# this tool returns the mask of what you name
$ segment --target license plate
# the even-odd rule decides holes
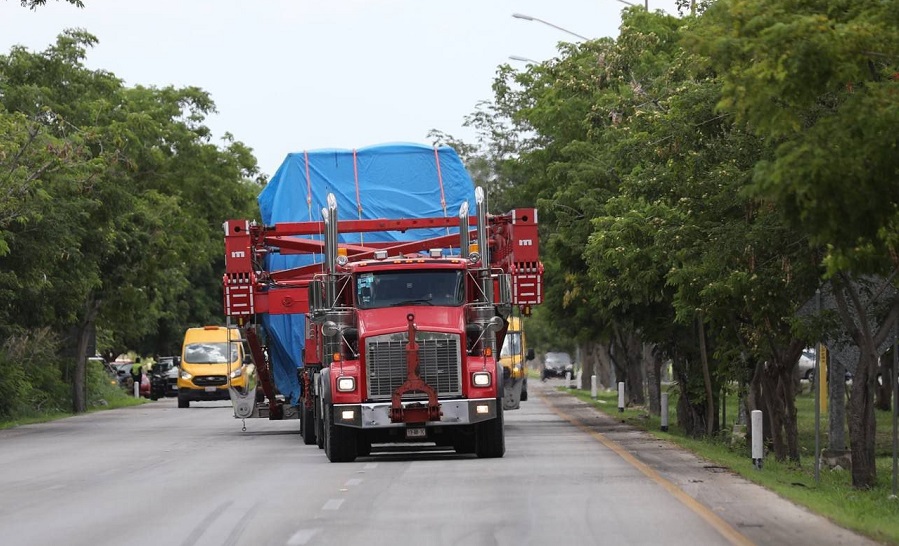
[[[214,392],[217,390],[216,387],[211,386],[207,386],[206,388],[205,386],[205,392]]]
[[[418,439],[427,437],[426,429],[422,427],[418,427],[414,428],[406,428],[406,439]]]

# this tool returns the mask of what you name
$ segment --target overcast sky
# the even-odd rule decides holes
[[[428,130],[437,129],[470,141],[474,133],[462,126],[465,116],[474,111],[478,101],[492,99],[491,85],[499,64],[525,65],[509,56],[543,60],[556,56],[559,41],[579,41],[576,37],[551,25],[591,38],[617,35],[623,3],[617,0],[131,0],[85,0],[83,10],[54,0],[33,12],[21,7],[19,0],[1,0],[0,5],[0,49],[4,54],[17,43],[33,51],[44,51],[64,28],[83,28],[97,37],[100,43],[87,54],[87,67],[111,71],[130,85],[161,86],[198,86],[211,94],[219,112],[207,121],[217,138],[227,131],[253,149],[262,171],[272,175],[289,152],[320,148],[356,148],[388,142],[427,142]],[[650,8],[675,13],[675,0],[650,0]],[[541,19],[547,23],[512,18],[514,12]]]

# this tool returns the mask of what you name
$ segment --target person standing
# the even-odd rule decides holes
[[[140,397],[140,389],[142,377],[142,367],[140,364],[140,358],[138,357],[135,363],[131,368],[131,374],[134,384],[134,393],[135,397]]]

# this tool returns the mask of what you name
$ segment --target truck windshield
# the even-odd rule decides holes
[[[504,357],[513,356],[522,354],[521,341],[521,336],[520,332],[507,332],[501,351],[500,357]]]
[[[231,343],[231,360],[226,359],[228,342],[209,342],[207,343],[193,343],[186,345],[184,353],[184,360],[189,363],[196,364],[212,364],[234,362],[238,357],[238,347],[236,343]]]
[[[356,281],[356,300],[359,309],[368,309],[412,305],[461,306],[464,300],[464,272],[459,270],[393,270],[378,272],[367,272],[358,275]]]

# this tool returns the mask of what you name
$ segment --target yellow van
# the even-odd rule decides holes
[[[527,401],[528,396],[527,389],[527,376],[526,361],[534,359],[535,355],[534,349],[528,348],[521,318],[517,316],[510,316],[508,320],[508,326],[503,345],[500,351],[500,363],[503,369],[504,386],[503,391],[503,410],[509,410],[520,409],[520,401]]]
[[[190,401],[230,400],[228,385],[244,392],[249,384],[255,384],[249,376],[255,371],[244,351],[244,347],[240,339],[240,331],[236,328],[231,328],[229,333],[228,328],[220,326],[206,326],[187,329],[184,337],[178,381],[178,408],[189,408]]]

